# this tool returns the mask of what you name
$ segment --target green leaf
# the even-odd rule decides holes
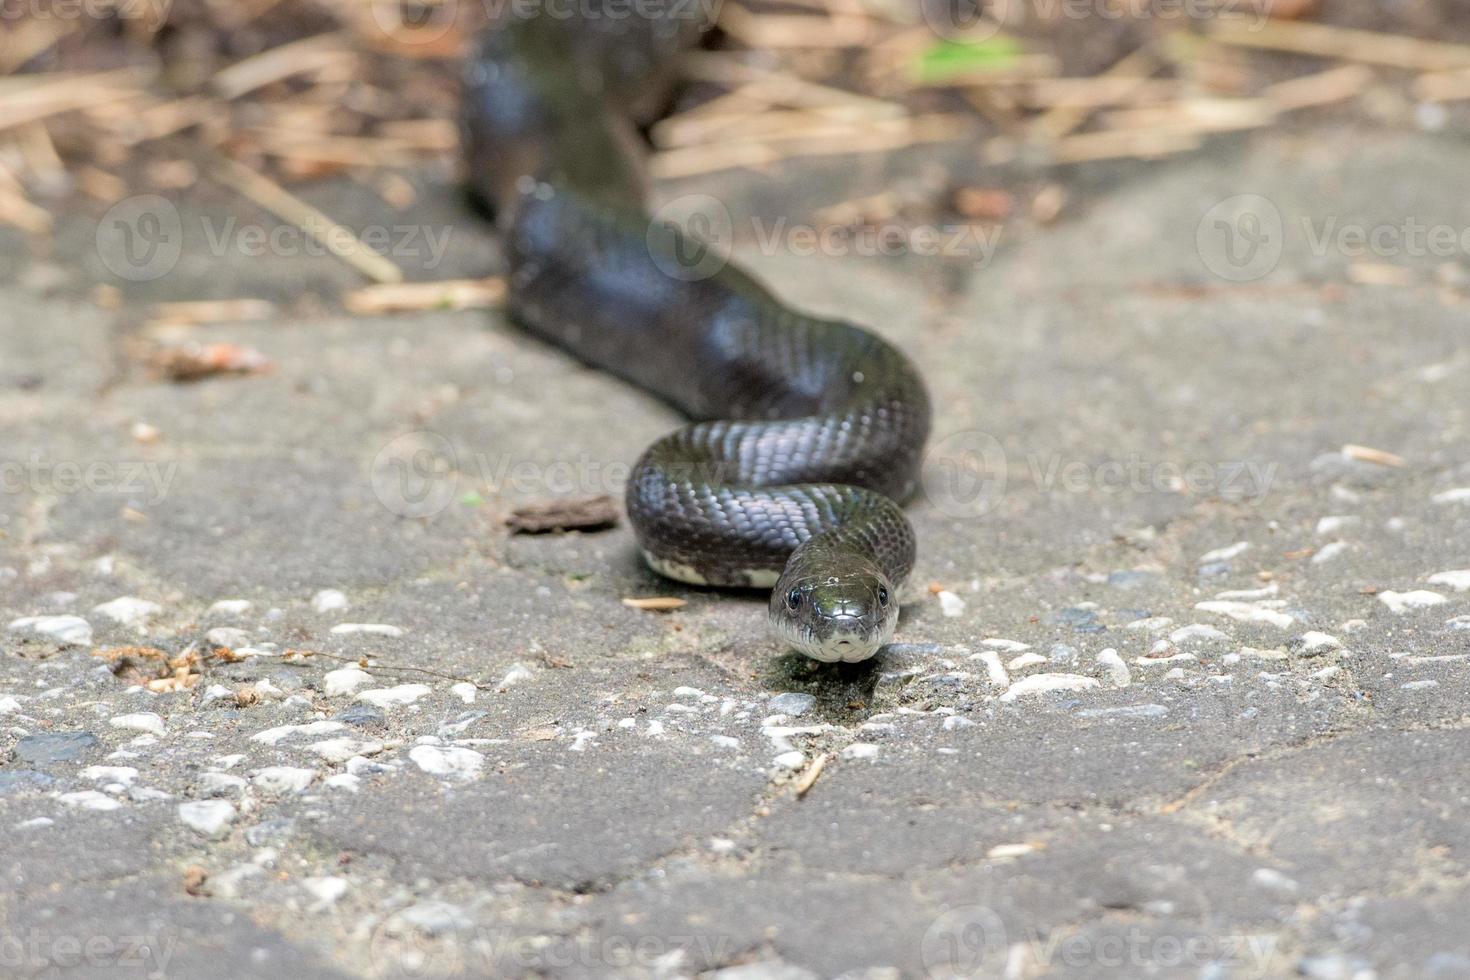
[[[471,490],[461,496],[460,501],[461,505],[468,507],[478,507],[484,504],[484,498],[476,491]]]
[[[1012,37],[998,36],[983,41],[969,42],[941,40],[920,54],[915,67],[918,79],[923,82],[941,82],[946,79],[980,71],[1000,70],[1014,65],[1023,53],[1022,45]]]

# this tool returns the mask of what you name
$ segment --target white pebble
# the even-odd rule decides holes
[[[358,694],[355,700],[369,703],[380,708],[408,705],[431,693],[431,688],[424,684],[406,684],[388,688],[367,690]]]
[[[212,645],[231,649],[247,646],[250,642],[250,635],[244,630],[233,627],[216,627],[206,632],[206,640]]]
[[[534,675],[534,671],[526,665],[518,662],[513,664],[506,674],[501,680],[498,686],[503,689],[523,681],[531,679]]]
[[[475,701],[478,693],[476,685],[470,682],[461,682],[453,684],[450,689],[452,694],[457,697],[466,705],[473,704]]]
[[[1026,653],[1012,659],[1006,665],[1009,670],[1014,671],[1024,670],[1026,668],[1049,662],[1047,657],[1034,653]]]
[[[709,736],[711,742],[720,747],[733,749],[741,747],[738,739],[730,736],[719,734],[714,734]]]
[[[325,589],[318,591],[313,597],[310,604],[316,613],[324,613],[343,610],[347,609],[349,605],[347,597],[343,592],[333,589]]]
[[[119,766],[100,766],[94,765],[83,768],[80,773],[82,778],[126,785],[131,784],[139,774],[139,770],[133,767]]]
[[[1306,654],[1318,653],[1326,650],[1342,648],[1341,641],[1332,635],[1317,631],[1308,631],[1299,638],[1299,652]]]
[[[1283,893],[1293,893],[1297,891],[1298,885],[1296,881],[1273,869],[1267,868],[1258,868],[1253,872],[1252,877],[1253,882],[1272,891]]]
[[[1470,487],[1462,487],[1439,493],[1432,498],[1434,502],[1439,504],[1462,503],[1470,503]]]
[[[1127,623],[1124,628],[1134,631],[1161,632],[1173,625],[1174,620],[1168,617],[1148,617]]]
[[[210,606],[207,612],[208,616],[241,616],[253,608],[253,603],[248,600],[240,599],[228,599],[217,601]]]
[[[986,650],[972,656],[968,659],[979,660],[986,666],[988,679],[993,686],[1004,689],[1010,686],[1010,678],[996,651],[992,650]]]
[[[1441,585],[1449,587],[1457,591],[1465,591],[1470,590],[1470,570],[1455,570],[1437,573],[1429,577],[1428,583],[1432,585]]]
[[[331,628],[330,633],[339,635],[350,634],[367,634],[394,637],[400,637],[404,635],[404,630],[396,626],[385,624],[361,623],[342,623]]]
[[[1205,641],[1228,640],[1228,635],[1214,627],[1204,624],[1193,624],[1176,630],[1169,635],[1169,642],[1176,644],[1197,641]]]
[[[879,753],[879,745],[871,743],[856,742],[847,746],[841,751],[840,756],[843,760],[875,759]]]
[[[1210,551],[1201,556],[1198,561],[1199,564],[1208,564],[1230,560],[1238,556],[1250,548],[1249,542],[1242,541],[1235,544]]]
[[[8,630],[15,632],[32,632],[47,636],[63,644],[70,645],[90,646],[93,642],[92,626],[84,619],[77,616],[35,616],[16,619],[9,623]]]
[[[118,809],[121,805],[115,798],[94,790],[85,790],[60,794],[57,798],[65,805],[81,809],[100,811],[109,811]]]
[[[1003,652],[1019,653],[1031,649],[1030,644],[1003,638],[988,638],[982,641],[983,646]]]
[[[1207,612],[1221,614],[1238,621],[1249,622],[1263,622],[1283,629],[1291,627],[1296,621],[1289,615],[1263,605],[1233,601],[1207,601],[1195,604],[1195,608]]]
[[[966,606],[965,602],[959,595],[947,590],[941,590],[937,595],[943,616],[952,618],[962,615]]]
[[[357,689],[365,684],[372,682],[373,678],[370,674],[356,667],[347,667],[329,671],[324,677],[324,692],[329,697],[346,695],[354,693]]]
[[[272,745],[293,734],[318,735],[342,730],[347,727],[343,722],[328,720],[322,720],[298,725],[285,725],[267,729],[250,736],[251,740]]]
[[[308,788],[317,776],[316,770],[312,769],[284,766],[274,766],[261,769],[252,778],[252,782],[258,787],[268,793],[278,795],[301,792]]]
[[[1131,672],[1115,648],[1107,648],[1097,654],[1098,663],[1107,671],[1110,683],[1115,687],[1119,688],[1128,687],[1131,682]]]
[[[1425,590],[1416,590],[1402,593],[1389,590],[1378,594],[1378,599],[1396,614],[1402,614],[1408,611],[1432,607],[1448,602],[1447,598],[1441,594]]]
[[[307,749],[332,764],[341,764],[356,756],[372,755],[382,751],[384,747],[379,741],[361,741],[348,737],[340,737],[311,744]]]
[[[484,755],[466,748],[419,745],[410,750],[409,757],[422,771],[435,775],[463,778],[470,778],[479,773],[484,763]]]
[[[952,731],[962,728],[975,726],[975,722],[967,718],[957,715],[952,715],[945,718],[942,724],[943,730]]]
[[[681,686],[675,688],[672,693],[675,697],[693,698],[697,699],[703,696],[705,692],[699,689],[687,686]]]
[[[110,719],[110,726],[117,728],[138,731],[160,736],[165,733],[165,727],[163,719],[155,713],[135,713],[116,716]]]
[[[1327,535],[1334,534],[1349,526],[1359,523],[1361,519],[1356,516],[1335,515],[1321,518],[1316,525],[1316,534],[1321,535]]]
[[[1346,542],[1338,541],[1325,545],[1314,554],[1311,560],[1313,564],[1323,564],[1335,559],[1348,550],[1349,546]]]
[[[327,877],[308,877],[302,880],[303,888],[316,899],[312,906],[313,911],[325,910],[338,902],[348,892],[349,884],[347,880],[341,877],[329,876]]]
[[[337,773],[324,780],[323,785],[333,789],[341,789],[356,793],[360,788],[360,777],[351,773]]]
[[[1399,686],[1403,690],[1421,690],[1434,688],[1438,686],[1438,681],[1430,679],[1420,680],[1405,683]]]
[[[234,805],[224,800],[201,800],[178,804],[177,811],[178,817],[184,824],[207,838],[218,839],[227,835],[230,826],[238,816]]]
[[[773,761],[777,767],[788,770],[797,770],[803,768],[806,763],[806,756],[802,751],[793,750],[778,754]]]
[[[93,607],[92,612],[110,619],[117,623],[127,626],[142,627],[146,620],[164,611],[159,604],[139,598],[125,596]]]
[[[1010,702],[1024,696],[1037,695],[1054,691],[1077,691],[1099,687],[1101,683],[1095,678],[1075,674],[1059,673],[1043,673],[1026,677],[1014,683],[999,697],[1002,702]]]

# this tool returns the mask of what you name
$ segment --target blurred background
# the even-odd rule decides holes
[[[756,184],[754,203],[814,219],[815,227],[878,225],[901,239],[904,227],[942,222],[1003,226],[1012,241],[1065,213],[1073,182],[1110,171],[1078,164],[1138,161],[1188,153],[1221,134],[1338,123],[1405,129],[1463,131],[1470,118],[1470,8],[1447,0],[1027,0],[894,2],[890,0],[707,0],[718,28],[681,69],[687,83],[666,116],[650,127],[651,172],[669,187],[742,168],[772,178]],[[511,2],[398,3],[381,0],[5,0],[0,15],[0,275],[40,282],[94,276],[103,305],[121,302],[117,290],[149,300],[273,300],[279,279],[189,284],[186,296],[147,269],[48,268],[74,234],[76,254],[91,261],[88,233],[115,206],[140,245],[154,226],[144,194],[250,215],[259,207],[325,245],[364,285],[451,278],[449,292],[391,291],[350,296],[352,279],[301,268],[295,302],[371,310],[386,305],[494,303],[494,286],[476,282],[494,263],[482,248],[442,265],[382,259],[388,249],[350,229],[358,189],[392,214],[422,214],[424,195],[455,184],[457,69],[466,39]],[[159,310],[165,320],[249,318],[266,307],[224,304]],[[789,175],[841,168],[840,195]],[[296,196],[335,179],[340,181],[305,205]]]

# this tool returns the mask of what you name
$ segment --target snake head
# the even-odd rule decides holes
[[[833,573],[802,574],[798,569],[789,568],[779,581],[770,598],[769,617],[778,635],[795,649],[818,661],[855,663],[867,660],[892,637],[899,611],[895,587],[877,567]]]

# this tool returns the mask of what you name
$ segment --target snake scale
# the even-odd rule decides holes
[[[508,271],[507,305],[518,324],[584,360],[663,398],[693,421],[647,448],[629,476],[625,505],[640,548],[655,572],[698,585],[772,589],[768,617],[783,642],[816,660],[855,662],[870,658],[892,635],[899,612],[898,590],[915,563],[915,533],[899,506],[914,494],[930,420],[929,396],[914,365],[894,347],[855,324],[798,313],[733,264],[692,276],[678,273],[702,245],[680,229],[650,220],[636,126],[667,104],[676,60],[706,29],[704,13],[675,0],[644,0],[631,9],[617,0],[583,0],[576,11],[512,13],[482,33],[465,64],[462,122],[470,187],[493,213],[503,233]]]

